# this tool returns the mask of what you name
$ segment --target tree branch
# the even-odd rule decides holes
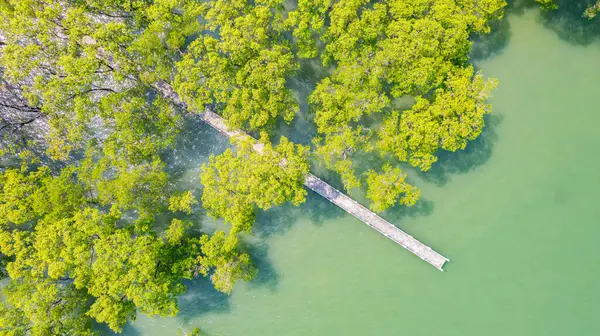
[[[1,131],[5,128],[10,126],[14,126],[13,129],[13,131],[15,131],[22,128],[27,125],[44,116],[43,114],[40,114],[31,119],[21,122],[9,122],[6,124],[0,127],[0,131]]]
[[[97,91],[101,91],[113,93],[116,93],[116,91],[112,89],[108,88],[92,88],[82,92],[74,94],[69,97],[69,99],[72,99],[78,96],[87,94],[93,92]]]
[[[2,102],[0,102],[0,106],[3,107],[13,109],[24,112],[29,113],[40,113],[41,115],[41,108],[35,106],[23,105],[13,105]]]

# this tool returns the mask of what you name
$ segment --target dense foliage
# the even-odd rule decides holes
[[[494,85],[494,81],[485,81],[480,74],[475,74],[467,63],[470,44],[469,37],[471,33],[484,33],[489,31],[488,20],[500,17],[504,1],[434,1],[412,0],[383,1],[370,6],[368,1],[349,0],[320,2],[302,1],[292,17],[296,28],[293,33],[301,40],[301,55],[313,55],[317,52],[314,32],[322,31],[319,39],[325,46],[320,54],[324,64],[336,64],[333,74],[320,82],[310,97],[320,138],[316,140],[317,152],[327,167],[339,172],[347,190],[359,186],[360,180],[356,173],[350,155],[358,151],[376,151],[384,157],[391,156],[426,171],[437,160],[436,153],[441,149],[453,151],[465,148],[468,140],[473,140],[481,133],[484,123],[483,116],[491,110],[485,101]],[[394,99],[409,95],[417,102],[408,111],[399,111],[394,104]],[[366,123],[374,114],[383,114],[384,121],[379,127]],[[322,26],[324,21],[331,21],[328,27]]]
[[[218,0],[203,3],[200,13],[203,23],[203,34],[192,42],[177,65],[178,72],[174,82],[174,86],[182,98],[200,112],[208,105],[217,105],[221,114],[228,120],[231,127],[255,130],[272,124],[277,117],[281,117],[288,122],[292,120],[298,109],[297,102],[293,99],[291,90],[286,87],[286,78],[296,70],[298,65],[291,50],[291,44],[283,38],[281,28],[282,0],[242,1]]]
[[[173,143],[180,124],[179,111],[155,89],[155,82],[170,81],[174,73],[174,63],[187,36],[196,31],[199,6],[195,1],[1,1],[0,29],[2,33],[2,79],[3,155],[19,160],[5,160],[8,166],[0,174],[0,249],[5,271],[12,281],[5,289],[7,299],[2,304],[1,332],[12,335],[91,335],[92,320],[105,323],[114,330],[119,330],[140,311],[150,315],[174,315],[177,311],[177,296],[186,290],[181,280],[201,275],[209,275],[218,289],[228,292],[235,280],[252,278],[254,271],[247,254],[239,252],[236,237],[222,232],[198,237],[189,235],[191,224],[178,218],[192,211],[196,201],[191,191],[178,191],[170,180],[159,155]],[[23,130],[36,122],[48,130],[43,138],[29,136]],[[168,214],[174,218],[167,230],[156,230],[157,216]]]
[[[232,224],[232,232],[250,231],[254,218],[254,211],[255,207],[265,210],[291,200],[296,206],[304,201],[307,193],[303,186],[304,176],[310,171],[306,158],[308,151],[308,147],[293,144],[283,137],[278,145],[274,147],[263,136],[263,145],[259,153],[252,148],[252,142],[247,138],[239,142],[235,153],[229,149],[219,156],[212,156],[209,163],[202,166],[201,180],[204,187],[202,198],[203,205],[212,217],[221,218]]]
[[[180,279],[189,279],[200,273],[207,274],[214,268],[213,280],[218,288],[228,291],[231,284],[220,284],[225,280],[247,278],[253,274],[247,255],[235,252],[235,237],[225,240],[223,232],[210,237],[193,238],[185,233],[190,224],[175,218],[164,232],[155,235],[148,227],[152,218],[167,206],[168,202],[159,195],[168,194],[165,174],[156,163],[138,167],[129,174],[121,174],[117,180],[99,176],[90,178],[81,170],[89,168],[85,164],[81,167],[67,166],[57,176],[53,176],[48,168],[44,167],[26,172],[9,168],[0,177],[1,218],[0,247],[4,257],[13,260],[6,268],[12,280],[6,289],[7,301],[2,308],[6,314],[17,317],[16,330],[28,330],[37,335],[60,334],[88,330],[91,318],[108,324],[113,330],[119,330],[127,320],[135,318],[136,310],[152,315],[174,315],[177,311],[176,297],[185,291]],[[176,195],[170,200],[172,205],[182,198]],[[171,206],[172,211],[187,210],[186,206],[179,208]]]
[[[304,178],[308,171],[310,154],[327,168],[338,173],[347,191],[365,185],[372,209],[381,212],[396,204],[414,205],[421,192],[409,183],[398,165],[403,162],[426,172],[436,161],[439,150],[458,151],[481,134],[490,107],[486,102],[497,81],[487,80],[469,65],[470,35],[490,32],[488,21],[502,17],[503,0],[299,0],[294,8],[282,0],[0,0],[0,125],[2,164],[0,177],[0,266],[11,281],[5,289],[7,299],[0,306],[0,332],[9,335],[93,335],[92,321],[104,323],[117,332],[139,312],[154,315],[174,315],[177,311],[177,297],[186,289],[181,280],[207,275],[218,290],[229,293],[237,280],[249,280],[256,273],[248,255],[240,251],[238,234],[251,231],[256,209],[267,209],[288,202],[299,204],[305,200]],[[208,107],[221,115],[232,128],[263,133],[259,154],[250,139],[238,139],[233,148],[213,157],[202,168],[202,205],[210,215],[231,224],[231,230],[194,235],[186,215],[199,209],[193,190],[180,190],[165,168],[162,155],[174,145],[185,112],[199,113]],[[276,146],[270,140],[279,119],[289,124],[300,110],[297,95],[290,89],[289,80],[306,61],[320,62],[326,75],[315,86],[307,101],[318,133],[312,147],[296,145],[282,136]],[[358,155],[378,155],[382,165],[363,172],[357,163]],[[159,229],[158,218],[170,217],[167,229]],[[404,108],[399,100],[412,102]]]

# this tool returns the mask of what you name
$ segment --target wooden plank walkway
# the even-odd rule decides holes
[[[304,185],[316,192],[355,217],[419,257],[441,271],[443,271],[444,264],[449,260],[440,254],[379,216],[362,205],[312,174],[307,174]]]
[[[312,174],[307,174],[304,185],[317,193],[379,232],[438,269],[442,272],[444,264],[449,260],[440,254],[371,211],[362,205]],[[201,120],[221,133],[229,137],[251,137],[244,132],[237,130],[229,130],[224,121],[220,116],[209,110],[205,110],[200,116]],[[186,104],[182,102],[172,88],[167,84],[163,82],[157,83],[155,87],[165,98],[169,98],[187,110]],[[255,141],[253,146],[257,152],[262,153],[263,145]]]

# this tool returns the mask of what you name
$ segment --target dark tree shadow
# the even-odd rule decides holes
[[[299,144],[308,145],[312,144],[312,139],[318,135],[313,121],[314,115],[310,109],[309,104],[309,97],[321,80],[326,77],[332,72],[332,68],[323,67],[319,60],[300,60],[300,67],[296,75],[288,79],[288,86],[292,91],[299,105],[299,110],[290,124],[287,124],[279,117],[276,124],[276,136],[283,135],[292,141]]]
[[[198,278],[193,280],[184,282],[187,288],[186,293],[179,297],[178,303],[179,307],[179,312],[174,319],[181,321],[183,325],[188,325],[194,320],[200,316],[207,313],[226,313],[230,311],[229,296],[216,290],[211,283],[209,278]],[[97,329],[104,335],[114,335],[137,336],[143,334],[133,325],[129,323],[125,325],[121,334],[114,333],[105,325],[98,325]]]
[[[426,216],[430,215],[433,211],[434,207],[434,203],[432,201],[422,198],[416,202],[416,204],[410,207],[401,204],[397,204],[380,215],[386,219],[391,223],[399,223],[408,218],[413,218],[422,216]]]
[[[188,325],[202,315],[209,313],[226,313],[230,311],[230,296],[215,289],[210,279],[210,276],[206,277],[201,277],[191,280],[184,280],[183,282],[186,287],[185,293],[178,298],[179,312],[175,318],[184,325]],[[279,275],[272,263],[269,257],[269,246],[265,240],[261,240],[257,242],[248,242],[242,238],[240,245],[241,249],[249,254],[253,263],[258,269],[257,275],[247,283],[250,288],[266,288],[272,292],[276,291],[279,281]],[[124,328],[123,334],[129,336],[136,336],[142,334],[129,322]],[[112,332],[104,325],[97,325],[102,334],[111,335],[119,335]],[[193,235],[194,236],[206,233],[198,227]],[[240,280],[239,284],[234,285],[234,290],[242,281]]]
[[[179,314],[175,317],[187,325],[193,320],[207,313],[226,313],[230,311],[229,295],[218,291],[214,287],[209,277],[206,277],[184,282],[186,286],[186,293],[179,298]],[[248,282],[249,288],[266,288],[271,291],[276,291],[279,279],[279,275],[272,263],[268,255],[268,247],[267,243],[263,241],[256,243],[248,243],[242,240],[241,245],[242,250],[247,251],[251,257],[252,261],[258,270],[257,276]]]
[[[507,5],[505,8],[505,14],[503,20],[510,15],[522,15],[527,9],[534,8],[541,8],[541,5],[534,0],[507,0]]]
[[[243,249],[251,255],[252,261],[258,270],[257,275],[247,284],[252,288],[266,288],[272,292],[276,291],[279,281],[279,274],[274,267],[268,255],[269,247],[265,241],[262,241],[248,245]]]
[[[523,14],[525,10],[533,8],[539,9],[538,20],[547,28],[552,30],[557,34],[559,38],[573,45],[588,45],[600,40],[600,15],[595,18],[591,19],[584,17],[585,10],[591,5],[596,3],[596,0],[553,0],[560,7],[556,10],[548,9],[543,9],[538,3],[533,0],[508,0],[508,5],[505,11],[505,18],[501,20],[507,22],[507,17],[514,14],[519,15]]]
[[[434,163],[429,171],[425,172],[417,170],[418,175],[426,181],[434,183],[437,185],[442,186],[448,183],[454,174],[462,174],[467,173],[486,163],[490,158],[492,154],[494,144],[498,138],[495,130],[502,121],[503,117],[500,115],[491,114],[484,117],[486,126],[479,137],[475,140],[468,143],[465,149],[457,152],[441,151],[438,154],[438,161]]]
[[[230,311],[229,296],[215,289],[209,278],[200,278],[185,282],[186,288],[186,293],[179,297],[179,312],[176,317],[185,324],[189,324],[190,322],[198,317],[207,313],[225,313]]]
[[[588,45],[592,43],[600,41],[600,15],[593,19],[588,19],[583,16],[585,9],[591,5],[596,3],[596,0],[557,0],[556,2],[560,7],[556,10],[545,10],[541,12],[539,19],[545,27],[554,31],[560,39],[574,45]]]
[[[510,29],[510,25],[507,19],[505,18],[494,21],[490,24],[491,28],[491,33],[476,35],[471,39],[473,43],[470,55],[470,62],[478,62],[501,54],[508,44],[512,33]]]
[[[533,0],[507,0],[508,4],[504,10],[504,18],[491,22],[491,32],[487,34],[476,35],[472,38],[473,44],[470,56],[471,62],[476,62],[501,54],[508,43],[512,33],[510,29],[510,23],[508,19],[511,15],[522,15],[526,10],[531,9],[539,10],[538,19],[546,28],[553,30],[563,40],[575,45],[588,45],[600,40],[600,15],[593,19],[588,19],[583,16],[584,12],[588,7],[596,2],[596,0],[554,0],[559,6],[558,10],[544,9],[538,3]]]
[[[508,18],[513,15],[523,15],[526,10],[533,8],[540,8],[540,5],[534,0],[507,0],[507,5],[504,9],[504,15],[502,19],[490,22],[491,32],[487,34],[474,35],[471,39],[473,43],[470,55],[470,62],[478,62],[501,54],[508,44],[512,35],[511,27]],[[542,11],[546,14],[551,12]]]

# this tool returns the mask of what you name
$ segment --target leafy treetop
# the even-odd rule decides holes
[[[310,171],[307,159],[308,147],[294,144],[282,136],[278,146],[272,146],[266,139],[266,134],[262,139],[264,146],[259,154],[252,147],[253,142],[250,138],[241,139],[235,152],[229,149],[219,156],[211,156],[210,162],[202,167],[201,179],[204,186],[202,197],[203,205],[213,217],[222,218],[227,222],[231,223],[233,232],[250,231],[255,215],[255,207],[265,210],[289,201],[296,205],[305,201],[307,193],[303,186],[305,175]]]
[[[436,154],[439,149],[454,151],[465,147],[466,143],[479,135],[484,124],[483,116],[491,110],[485,102],[495,84],[495,80],[485,81],[480,73],[475,75],[467,63],[471,43],[468,36],[473,33],[487,33],[490,29],[488,21],[501,18],[504,0],[469,1],[441,0],[389,0],[373,2],[362,0],[324,1],[299,1],[297,9],[290,14],[286,22],[293,30],[301,57],[313,57],[319,54],[324,64],[336,66],[333,73],[319,82],[309,98],[320,137],[316,141],[316,153],[327,166],[340,174],[346,188],[351,189],[361,184],[350,154],[375,150],[383,156],[390,154],[425,171],[437,160]],[[395,99],[410,96],[416,103],[409,110],[399,111],[395,109]],[[384,123],[376,124],[377,114],[383,114]],[[324,48],[316,48],[321,42]]]
[[[242,1],[218,0],[203,3],[201,13],[205,31],[186,48],[186,52],[177,64],[177,74],[174,81],[174,87],[182,98],[196,110],[202,112],[206,106],[215,106],[233,128],[242,128],[248,130],[259,130],[266,126],[272,126],[277,117],[281,117],[289,123],[299,109],[290,89],[286,88],[286,79],[296,71],[298,66],[289,43],[282,36],[282,0]]]

